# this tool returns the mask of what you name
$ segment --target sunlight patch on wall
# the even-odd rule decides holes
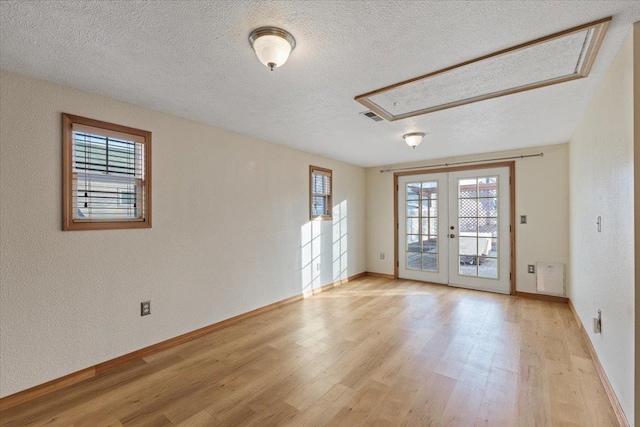
[[[347,202],[346,200],[333,207],[333,248],[332,252],[333,268],[333,279],[334,283],[348,278],[348,241],[347,237],[348,233],[347,226]]]
[[[301,253],[302,293],[309,292],[321,286],[321,267],[322,245],[322,221],[311,221],[304,224],[301,228]]]

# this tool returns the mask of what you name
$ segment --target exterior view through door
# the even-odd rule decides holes
[[[398,224],[398,277],[460,287],[510,294],[511,281],[510,167],[488,168],[415,175],[402,175],[398,177],[397,196]]]

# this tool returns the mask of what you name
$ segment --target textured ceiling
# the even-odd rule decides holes
[[[634,21],[640,20],[640,1],[477,1],[461,2],[397,1],[299,1],[39,1],[0,1],[0,67],[11,71],[71,86],[357,165],[372,166],[567,142]],[[358,113],[365,109],[353,99],[356,95],[610,15],[614,17],[589,78],[462,106],[395,122],[375,122]],[[291,32],[298,42],[287,63],[272,73],[258,61],[246,40],[252,29],[267,25],[279,26]],[[427,134],[422,145],[413,151],[403,143],[402,134],[419,130]]]
[[[436,107],[480,96],[492,94],[515,88],[569,76],[577,73],[577,67],[585,41],[587,30],[567,36],[472,63],[434,76],[398,86],[393,89],[370,96],[369,100],[392,116],[413,113],[423,109]]]

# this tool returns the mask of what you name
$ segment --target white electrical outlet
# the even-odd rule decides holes
[[[385,254],[384,252],[380,252],[380,260],[384,260],[385,258]]]

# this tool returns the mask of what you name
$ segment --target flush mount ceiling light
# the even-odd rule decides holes
[[[357,101],[378,115],[389,121],[393,121],[537,88],[587,77],[591,69],[611,19],[610,17],[559,32],[414,78],[401,82],[355,97]]]
[[[411,147],[415,149],[422,142],[423,138],[425,135],[425,133],[419,132],[415,132],[411,133],[408,133],[402,136],[408,146]]]
[[[259,60],[272,71],[276,68],[282,66],[287,60],[291,51],[295,48],[296,44],[294,37],[288,32],[282,29],[274,27],[262,27],[253,31],[249,36],[249,41]]]

